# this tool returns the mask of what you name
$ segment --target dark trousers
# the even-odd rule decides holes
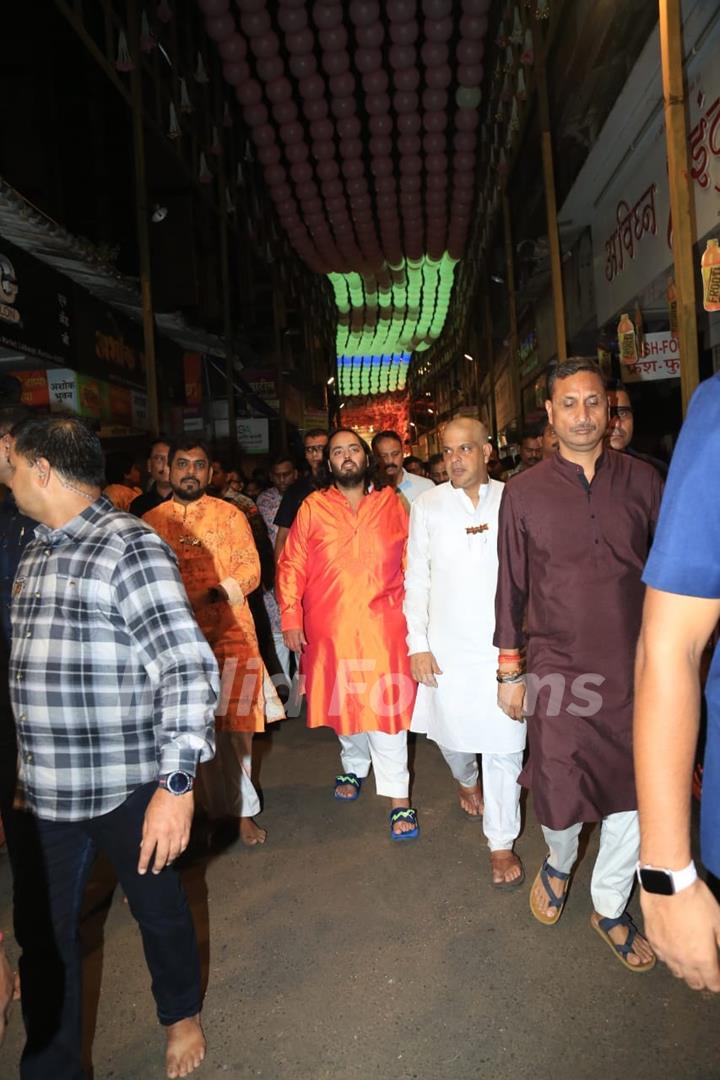
[[[140,930],[160,1022],[167,1025],[199,1013],[201,1004],[200,965],[193,922],[178,873],[171,866],[155,876],[151,871],[142,877],[136,872],[145,809],[157,786],[154,782],[137,789],[123,804],[104,816],[78,822],[57,822],[31,818],[27,825],[37,831],[36,856],[26,865],[22,857],[15,883],[15,933],[22,950],[20,965],[23,1013],[28,1037],[21,1064],[22,1080],[80,1080],[84,1076],[81,1059],[82,961],[79,935],[80,913],[87,881],[98,852],[103,852],[112,864]]]

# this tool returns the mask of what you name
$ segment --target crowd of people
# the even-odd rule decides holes
[[[555,925],[562,915],[584,823],[600,822],[599,848],[592,875],[592,927],[625,970],[649,973],[659,956],[693,987],[719,990],[720,909],[696,872],[690,851],[690,779],[699,720],[699,659],[720,613],[717,510],[702,437],[718,432],[719,379],[702,388],[680,441],[661,513],[664,468],[632,450],[632,408],[622,387],[607,388],[595,361],[576,357],[550,371],[546,425],[522,434],[518,466],[504,475],[483,423],[463,416],[446,423],[440,452],[426,463],[408,456],[397,432],[378,432],[369,446],[352,428],[304,433],[304,468],[284,454],[249,482],[194,434],[151,444],[145,492],[132,460],[105,462],[100,441],[79,418],[0,413],[0,480],[9,489],[0,509],[0,606],[3,648],[0,804],[14,877],[16,937],[21,953],[18,984],[0,952],[0,1008],[20,993],[27,1040],[21,1064],[23,1080],[82,1078],[80,909],[97,852],[108,855],[141,933],[160,1024],[167,1033],[166,1076],[187,1076],[205,1057],[196,935],[175,862],[187,847],[197,806],[209,835],[230,823],[246,846],[267,842],[251,768],[253,735],[283,716],[300,686],[308,727],[330,727],[338,737],[339,768],[328,793],[341,803],[361,798],[372,770],[377,795],[388,800],[387,836],[395,843],[419,838],[422,814],[412,802],[407,739],[411,731],[434,742],[448,767],[461,813],[482,826],[488,850],[488,882],[502,892],[522,888],[526,872],[515,846],[521,827],[520,790],[529,788],[548,853],[529,884],[529,910],[541,926]],[[703,857],[710,870],[720,872],[716,672],[714,668],[703,808]],[[647,937],[634,924],[627,907],[639,874]],[[699,498],[701,539],[688,546],[684,522]],[[638,640],[636,758],[633,754],[633,691]]]

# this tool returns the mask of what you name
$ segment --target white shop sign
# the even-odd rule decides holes
[[[78,383],[76,371],[59,368],[47,370],[47,378],[50,408],[51,412],[64,411],[78,413]]]
[[[650,333],[645,335],[643,354],[637,363],[628,365],[621,364],[623,382],[628,383],[645,382],[680,377],[680,365],[679,342],[668,332]]]
[[[238,418],[236,423],[238,443],[242,450],[249,454],[262,454],[269,452],[269,424],[266,418]]]
[[[614,317],[660,275],[672,271],[672,228],[669,199],[664,118],[661,108],[643,138],[628,153],[597,205],[592,227],[594,279],[598,322],[602,323]],[[720,227],[720,65],[717,60],[717,27],[697,56],[692,57],[687,66],[688,78],[689,148],[697,239]],[[653,106],[662,101],[661,74],[658,66],[648,97]],[[657,307],[664,304],[663,290],[658,288]]]

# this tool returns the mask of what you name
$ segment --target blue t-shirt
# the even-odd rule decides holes
[[[664,494],[657,531],[643,577],[646,584],[660,591],[709,599],[720,599],[720,375],[716,375],[700,385],[693,397],[674,453]],[[714,654],[705,690],[708,709],[708,725],[704,766],[701,811],[701,847],[703,862],[716,876],[720,876],[720,647]]]

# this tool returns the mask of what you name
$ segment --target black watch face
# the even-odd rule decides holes
[[[674,895],[674,888],[672,878],[664,870],[640,868],[640,877],[643,888],[650,893],[664,895]]]
[[[167,783],[168,789],[174,794],[184,794],[190,789],[190,779],[187,774],[180,772],[175,772],[169,775]]]

